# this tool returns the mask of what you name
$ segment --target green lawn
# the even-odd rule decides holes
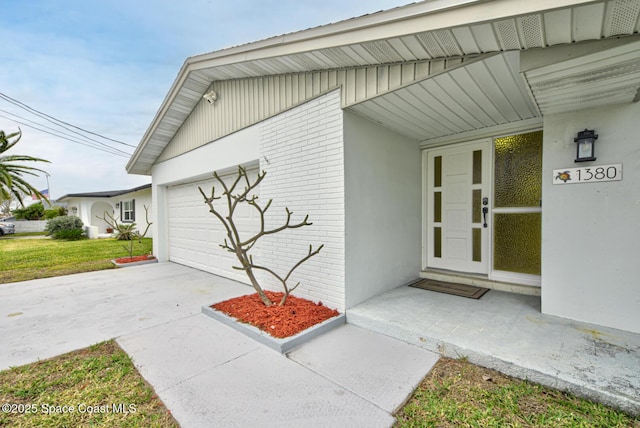
[[[16,233],[9,235],[6,236],[5,239],[10,239],[15,237],[34,236],[42,236],[42,237],[46,236],[46,232],[18,232],[20,233]]]
[[[113,268],[110,259],[127,256],[128,252],[123,248],[125,242],[112,239],[97,239],[73,241],[68,241],[48,239],[1,239],[0,244],[0,284],[5,283],[71,274]],[[134,242],[134,255],[149,254],[152,250],[152,238],[143,238],[142,243]]]
[[[526,381],[512,378],[496,371],[474,365],[463,359],[459,360],[441,358],[404,407],[398,411],[396,428],[449,427],[583,427],[622,427],[640,428],[640,420],[615,409]]]
[[[179,427],[162,402],[136,370],[129,356],[112,340],[91,347],[46,360],[0,372],[0,402],[3,406],[0,415],[0,426],[25,427],[138,427]]]

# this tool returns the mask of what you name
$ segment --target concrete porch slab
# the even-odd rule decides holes
[[[620,408],[632,414],[640,415],[640,335],[623,331],[541,314],[539,297],[513,294],[492,290],[479,300],[470,299],[403,286],[377,296],[347,311],[347,323],[384,334],[452,358],[467,357],[471,362],[494,369],[515,377],[526,379]]]

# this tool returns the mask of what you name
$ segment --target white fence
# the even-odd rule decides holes
[[[41,232],[45,231],[46,225],[48,220],[16,220],[11,222],[15,225],[15,233],[36,232]]]

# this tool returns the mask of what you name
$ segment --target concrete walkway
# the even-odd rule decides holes
[[[0,285],[0,331],[4,334],[0,352],[0,370],[51,357],[115,337],[183,427],[237,426],[388,427],[394,423],[393,413],[405,400],[438,359],[437,354],[392,338],[349,325],[337,329],[306,344],[283,356],[200,313],[200,306],[254,291],[245,285],[172,263],[161,263],[120,269]]]

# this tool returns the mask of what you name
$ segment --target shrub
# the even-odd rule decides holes
[[[38,202],[24,208],[14,210],[14,214],[17,220],[40,220],[44,218],[44,214],[45,210],[42,202]]]
[[[49,220],[45,229],[46,233],[55,239],[80,239],[83,235],[83,223],[81,219],[75,216],[59,216]]]
[[[59,216],[63,216],[67,215],[67,211],[66,208],[62,207],[55,207],[51,209],[44,210],[44,218],[48,220]]]
[[[116,225],[115,233],[117,240],[126,240],[128,241],[134,239],[136,236],[136,230],[135,232],[136,224],[134,223],[121,223]]]
[[[63,216],[67,214],[66,208],[62,207],[54,207],[50,209],[45,209],[42,202],[38,202],[24,208],[14,210],[14,214],[17,220],[37,220],[50,219],[54,218],[58,216]]]
[[[79,240],[85,238],[85,235],[82,229],[74,229],[70,230],[60,230],[55,233],[52,237],[55,239],[68,240]]]

